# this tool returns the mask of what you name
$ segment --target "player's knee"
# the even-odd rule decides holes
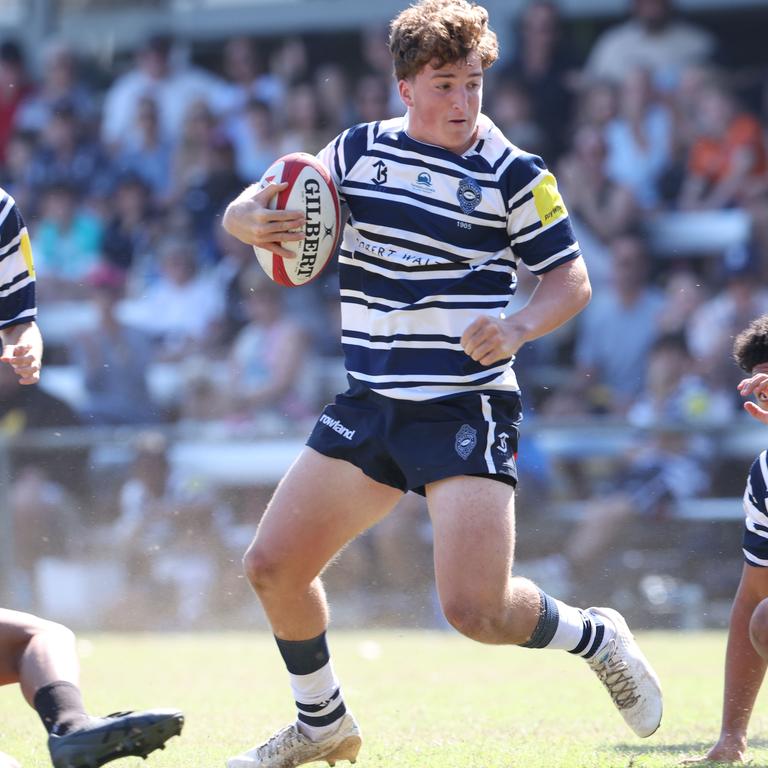
[[[243,557],[243,565],[245,573],[253,589],[258,593],[272,591],[287,588],[291,583],[290,570],[284,560],[268,549],[257,544],[252,544]]]
[[[481,642],[492,642],[496,636],[500,625],[499,617],[497,612],[470,599],[458,597],[449,599],[443,602],[443,612],[448,622],[461,634],[471,639]]]
[[[54,644],[59,648],[63,648],[67,647],[74,649],[76,645],[76,637],[73,631],[64,625],[56,622],[45,620],[41,620],[40,624],[35,630],[35,635],[43,635],[49,643]]]
[[[751,618],[749,628],[751,642],[757,653],[763,658],[768,660],[768,599],[764,599],[755,609]]]

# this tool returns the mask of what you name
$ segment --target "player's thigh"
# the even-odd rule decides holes
[[[514,504],[514,488],[509,484],[492,479],[468,476],[458,476],[427,485],[427,501],[433,527],[435,568],[438,591],[443,602],[473,600],[491,604],[503,599],[507,591],[513,561],[515,537]]]
[[[386,515],[403,495],[400,490],[373,480],[349,462],[328,457],[306,446],[277,488],[257,531],[246,558],[255,567],[275,568],[290,563],[290,570],[307,578],[313,578],[346,544]]]
[[[0,608],[0,685],[19,682],[19,663],[21,655],[32,637],[38,632],[44,630],[48,624],[45,620],[31,614]]]

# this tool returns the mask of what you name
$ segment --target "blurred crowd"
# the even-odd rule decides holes
[[[251,250],[221,230],[223,206],[282,154],[293,151],[316,152],[343,129],[356,122],[380,120],[402,114],[383,28],[359,32],[359,61],[343,50],[312,49],[302,37],[269,41],[243,36],[222,40],[216,65],[199,67],[189,46],[162,33],[149,37],[120,71],[109,72],[107,87],[94,87],[90,63],[68,44],[53,39],[45,46],[40,78],[32,78],[21,47],[10,39],[0,44],[0,183],[14,196],[28,222],[37,264],[41,325],[47,341],[50,382],[38,411],[61,413],[61,425],[181,425],[205,434],[263,435],[305,432],[319,405],[343,384],[334,268],[301,290],[278,289],[255,265]],[[730,360],[731,339],[750,319],[768,310],[768,76],[764,61],[735,69],[715,34],[682,17],[671,0],[631,0],[629,15],[602,32],[588,47],[577,45],[556,1],[530,0],[517,20],[513,44],[487,76],[483,108],[514,144],[542,156],[557,177],[593,279],[594,300],[577,322],[521,351],[516,365],[529,416],[555,423],[594,419],[621,419],[638,428],[729,424],[740,411],[734,384],[741,377]],[[614,492],[631,498],[637,473],[655,464],[647,456],[676,455],[696,469],[706,468],[707,448],[649,430],[629,455],[617,459],[628,482]],[[158,516],[164,506],[135,488],[122,494],[114,535],[141,548],[141,504]],[[63,478],[20,475],[25,503],[41,506],[52,493],[75,493],[76,472],[66,468]],[[707,483],[661,483],[660,499],[679,492],[704,493]],[[19,429],[4,398],[2,429]],[[531,276],[520,274],[519,304],[533,287]],[[551,467],[539,471],[551,492]],[[192,504],[198,513],[210,500]]]

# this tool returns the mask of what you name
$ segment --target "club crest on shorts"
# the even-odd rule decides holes
[[[481,202],[482,196],[482,190],[478,182],[470,177],[464,177],[459,182],[457,197],[461,208],[464,214],[469,214],[473,212]]]
[[[463,460],[467,459],[474,449],[477,443],[477,430],[464,423],[459,429],[456,435],[455,444],[455,449],[457,453]]]

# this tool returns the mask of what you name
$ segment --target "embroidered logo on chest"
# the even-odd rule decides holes
[[[470,214],[475,210],[482,200],[482,190],[478,182],[469,177],[464,177],[459,182],[457,197],[461,208],[464,214]]]

